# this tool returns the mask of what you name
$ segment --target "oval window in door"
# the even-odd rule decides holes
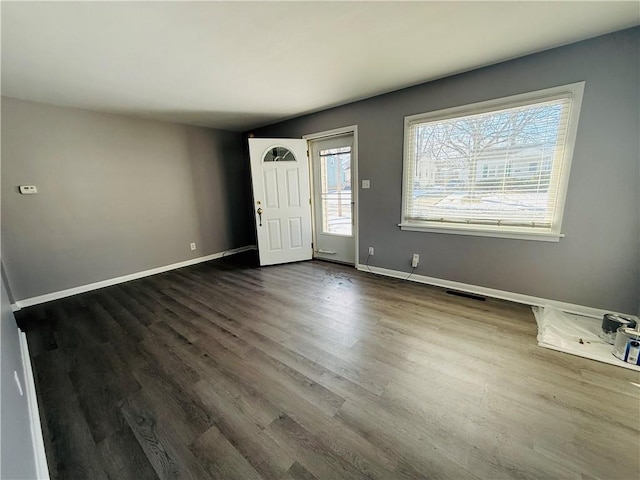
[[[296,161],[294,154],[288,149],[284,147],[280,146],[276,146],[271,148],[266,151],[262,161],[265,162],[290,161]]]

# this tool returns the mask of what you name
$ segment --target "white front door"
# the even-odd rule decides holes
[[[354,138],[353,134],[349,134],[312,140],[309,147],[311,155],[313,170],[314,210],[314,225],[315,229],[314,250],[314,257],[351,264],[355,264],[355,247],[354,214],[355,197],[352,188],[357,186],[352,184]]]
[[[312,259],[312,235],[308,160],[307,155],[307,141],[300,139],[258,139],[250,138],[249,143],[257,237],[260,265],[270,265]]]

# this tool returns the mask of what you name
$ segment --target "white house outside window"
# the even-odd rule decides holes
[[[584,84],[583,82],[564,86],[405,118],[405,129],[403,197],[401,229],[557,241],[561,234],[561,222]]]

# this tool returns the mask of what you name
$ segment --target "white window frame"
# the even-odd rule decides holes
[[[411,231],[466,235],[558,242],[565,235],[561,233],[561,228],[570,173],[585,82],[570,84],[451,108],[416,115],[406,116],[404,120],[403,179],[401,221],[400,226],[402,230]],[[558,187],[557,202],[551,228],[547,230],[537,231],[528,227],[485,225],[446,224],[433,221],[421,220],[405,221],[406,206],[406,192],[413,187],[407,183],[413,180],[406,170],[411,167],[410,125],[419,122],[444,120],[503,109],[523,106],[545,100],[551,100],[568,94],[572,97],[561,169]]]

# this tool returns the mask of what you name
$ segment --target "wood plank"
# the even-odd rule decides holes
[[[96,445],[98,452],[109,478],[116,479],[156,480],[158,477],[132,431],[130,427],[127,425],[117,433],[106,438]]]
[[[52,460],[48,464],[53,467],[50,472],[51,476],[57,480],[85,478],[98,479],[108,479],[107,475],[96,451],[96,446],[75,393],[74,388],[67,374],[67,359],[60,358],[66,354],[58,350],[39,355],[34,361],[34,369],[38,378],[38,387],[39,403],[46,412],[47,432],[50,437],[46,445],[51,446],[46,455]]]
[[[336,455],[330,450],[312,434],[286,415],[282,415],[267,428],[267,433],[284,449],[288,450],[290,455],[298,459],[297,461],[316,476],[322,478],[359,479],[369,478],[368,474],[360,470],[344,459]]]
[[[49,315],[45,305],[38,305],[28,310],[30,311],[22,310],[15,312],[17,322],[21,329],[26,332],[30,355],[33,359],[44,352],[54,350],[58,348],[56,338],[55,340],[56,319]]]
[[[96,302],[109,312],[110,316],[122,327],[133,340],[140,341],[144,339],[148,334],[148,330],[134,315],[121,305],[112,297],[107,289],[103,289],[97,296]]]
[[[105,336],[119,358],[120,358],[132,369],[143,367],[146,363],[146,358],[142,355],[139,349],[138,342],[128,334],[128,333],[101,304],[94,302],[88,307],[88,317],[86,320],[91,324],[99,326],[105,332]]]
[[[191,448],[198,459],[203,465],[212,478],[223,480],[260,480],[263,478],[217,428],[213,426],[194,443]]]
[[[307,470],[300,464],[296,461],[282,478],[282,480],[317,480],[316,477]]]
[[[249,416],[236,407],[235,402],[218,393],[216,387],[207,381],[200,381],[196,387],[200,396],[201,401],[205,403],[215,419],[216,425],[215,431],[221,433],[249,463],[255,471],[267,478],[279,478],[286,472],[295,459],[286,454],[260,426]]]
[[[377,479],[464,478],[636,478],[639,470],[640,413],[638,373],[536,347],[536,323],[528,307],[492,299],[481,302],[447,295],[442,289],[368,274],[345,266],[316,261],[258,268],[252,251],[21,310],[18,316],[26,330],[30,346],[47,453],[53,478],[272,478],[276,479],[365,478]]]
[[[76,349],[74,363],[69,374],[87,423],[91,431],[94,441],[98,443],[114,433],[119,432],[124,424],[124,420],[118,408],[118,403],[130,394],[140,389],[140,385],[131,374],[122,361],[108,344],[104,344],[91,348]]]
[[[141,391],[132,395],[121,404],[121,410],[127,422],[158,477],[162,480],[188,479],[199,480],[205,480],[211,478],[184,443],[180,440],[180,436],[172,427],[170,422],[160,418],[156,410],[151,405],[151,398]]]
[[[182,442],[188,445],[209,428],[213,423],[212,419],[207,410],[198,399],[194,392],[192,384],[177,376],[171,375],[170,370],[166,370],[159,364],[151,363],[134,373],[136,377],[143,387],[142,395],[147,399],[147,403],[150,407],[154,407],[157,414],[172,425],[173,429]]]
[[[270,402],[255,385],[248,382],[244,383],[235,372],[225,372],[204,352],[197,345],[177,346],[175,352],[195,369],[202,373],[205,377],[206,382],[215,386],[216,393],[223,396],[232,403],[234,408],[250,418],[259,428],[263,429],[279,416],[282,410]]]
[[[159,320],[158,316],[153,309],[149,309],[138,300],[135,295],[130,294],[130,289],[122,285],[116,285],[111,291],[113,298],[133,315],[137,318],[138,321],[144,325],[147,326]]]

